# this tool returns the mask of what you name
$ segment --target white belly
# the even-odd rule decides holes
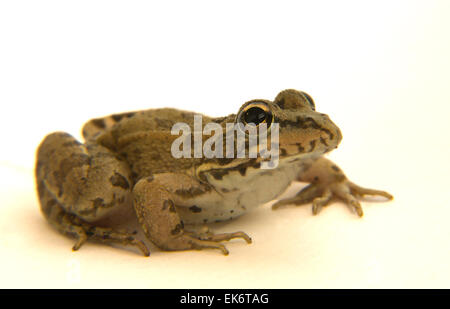
[[[207,181],[216,189],[210,191],[206,194],[184,201],[178,205],[177,211],[185,224],[197,224],[228,220],[237,217],[254,208],[270,201],[274,199],[283,193],[291,183],[301,173],[304,168],[304,164],[298,163],[280,163],[276,169],[261,170],[263,169],[249,169],[243,176],[237,171],[231,171],[218,180],[210,175],[207,176]]]

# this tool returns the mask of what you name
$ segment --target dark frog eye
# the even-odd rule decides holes
[[[241,123],[245,125],[249,124],[258,126],[262,123],[266,123],[268,127],[271,125],[273,118],[272,114],[267,104],[263,102],[250,102],[242,107],[237,117],[237,122]]]

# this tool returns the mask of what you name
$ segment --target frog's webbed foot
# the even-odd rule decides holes
[[[365,188],[359,186],[349,181],[340,169],[330,161],[323,158],[315,165],[313,170],[306,173],[302,180],[310,181],[311,183],[300,191],[294,197],[281,200],[273,205],[271,209],[277,209],[282,206],[291,204],[298,205],[303,205],[312,202],[312,208],[313,214],[317,214],[323,207],[328,205],[335,200],[342,200],[361,217],[363,216],[363,211],[358,198],[368,195],[384,197],[389,200],[393,199],[392,195],[384,191]]]
[[[64,228],[66,233],[73,235],[78,239],[72,248],[73,251],[77,251],[86,241],[90,240],[107,244],[119,244],[125,246],[133,246],[139,249],[144,256],[149,256],[150,252],[146,245],[141,240],[135,239],[136,232],[131,233],[126,231],[107,227],[98,227],[82,221],[77,218],[73,218],[70,220],[72,216],[70,214],[66,214],[61,223],[64,224]]]
[[[141,251],[144,256],[149,256],[150,252],[146,245],[141,240],[135,239],[136,232],[131,233],[126,231],[116,230],[111,228],[101,227],[92,226],[86,233],[88,238],[94,241],[114,244],[114,243],[126,246],[133,246],[137,248]],[[77,250],[76,246],[79,242],[79,240],[72,250]]]
[[[228,241],[232,239],[241,238],[245,240],[248,244],[252,243],[251,238],[245,233],[241,231],[231,233],[227,233],[215,234],[205,225],[200,231],[185,231],[184,235],[188,236],[194,240],[194,245],[198,245],[199,247],[194,249],[211,248],[216,248],[221,250],[223,254],[228,255],[228,251],[224,245],[219,242]],[[204,247],[205,244],[208,247]]]
[[[126,246],[133,246],[138,248],[142,252],[144,256],[149,256],[150,254],[149,250],[146,245],[135,237],[136,232],[131,233],[118,229],[107,227],[99,227],[86,222],[72,214],[66,212],[59,204],[55,202],[51,214],[50,214],[52,218],[59,218],[50,220],[51,224],[57,229],[63,233],[68,235],[73,236],[77,239],[76,242],[72,248],[73,251],[77,251],[85,242],[92,240],[98,242],[109,244],[118,244]]]

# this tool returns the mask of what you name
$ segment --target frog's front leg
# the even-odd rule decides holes
[[[251,241],[250,237],[242,232],[218,234],[214,234],[208,231],[199,233],[185,230],[184,224],[177,211],[177,200],[179,200],[177,192],[192,192],[192,194],[199,194],[210,190],[207,185],[201,184],[190,176],[183,174],[164,173],[144,178],[138,181],[133,190],[135,212],[146,235],[155,245],[164,250],[172,251],[183,250],[212,248],[221,250],[223,254],[227,255],[228,251],[224,245],[219,242],[236,238],[242,238],[250,244]]]
[[[327,205],[334,199],[341,199],[354,210],[359,216],[363,216],[363,210],[357,198],[366,195],[382,196],[389,200],[394,199],[392,195],[384,191],[369,189],[361,187],[349,181],[345,175],[339,167],[331,161],[323,157],[317,160],[305,171],[299,176],[297,180],[303,182],[309,182],[310,184],[304,188],[295,196],[291,198],[280,200],[272,206],[272,209],[277,209],[281,206],[290,204],[301,205],[311,202],[313,203],[313,214],[317,214],[323,206]]]

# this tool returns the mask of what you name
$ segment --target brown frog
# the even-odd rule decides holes
[[[304,92],[288,89],[279,93],[274,100],[252,100],[244,104],[236,114],[218,118],[203,116],[201,130],[209,123],[217,124],[225,130],[227,123],[259,126],[264,123],[269,137],[274,134],[270,130],[277,123],[279,156],[275,168],[261,168],[266,159],[262,157],[177,157],[173,155],[173,144],[179,137],[171,131],[175,123],[185,123],[192,128],[196,113],[167,108],[118,114],[91,120],[83,126],[84,145],[68,134],[61,132],[52,133],[43,140],[37,151],[36,180],[41,209],[50,224],[63,233],[76,237],[75,251],[88,240],[137,246],[147,257],[150,253],[144,242],[138,239],[135,232],[131,233],[99,223],[105,218],[120,217],[123,209],[133,210],[147,238],[162,250],[179,250],[215,248],[229,254],[222,242],[235,238],[242,238],[250,244],[251,238],[242,232],[215,234],[207,230],[196,231],[188,227],[235,218],[257,206],[275,199],[294,181],[310,183],[294,197],[278,201],[273,206],[273,210],[288,204],[300,205],[311,202],[314,214],[335,199],[344,200],[360,217],[364,214],[357,198],[364,195],[377,195],[392,199],[388,192],[363,188],[349,181],[339,167],[323,156],[337,147],[342,137],[340,130],[327,115],[317,112],[312,98]],[[202,136],[202,143],[208,137]]]

